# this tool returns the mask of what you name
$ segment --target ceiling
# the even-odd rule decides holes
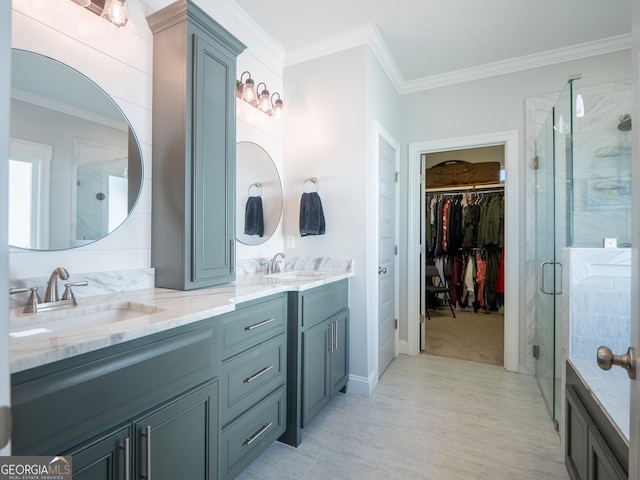
[[[631,20],[629,0],[328,0],[317,3],[300,0],[234,0],[236,4],[258,23],[286,51],[285,60],[295,53],[325,43],[350,31],[372,24],[376,26],[402,82],[413,82],[457,72],[496,66],[521,65],[532,56],[538,58],[541,53],[550,58],[566,58],[556,53],[565,50],[584,56],[618,50],[630,45]]]

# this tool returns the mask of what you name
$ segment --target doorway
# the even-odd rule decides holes
[[[407,342],[400,341],[401,354],[418,355],[420,345],[420,306],[421,284],[415,280],[420,278],[420,255],[424,246],[419,244],[421,207],[420,202],[421,174],[420,162],[421,154],[496,145],[503,145],[505,158],[505,254],[504,331],[504,368],[509,371],[517,372],[519,367],[520,332],[521,290],[520,272],[522,271],[521,244],[524,219],[519,214],[519,207],[524,204],[524,184],[518,157],[518,131],[505,131],[493,133],[409,144],[408,195],[408,217],[407,236],[408,240],[407,269],[408,300],[407,311]],[[410,239],[418,239],[415,243]]]
[[[504,360],[504,144],[422,154],[421,165],[425,185],[420,193],[422,210],[421,219],[421,266],[419,280],[421,284],[421,320],[420,351],[427,354],[503,366]]]

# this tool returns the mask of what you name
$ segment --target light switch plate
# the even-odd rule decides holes
[[[287,235],[287,249],[295,249],[295,236],[293,235]]]
[[[606,248],[617,248],[617,239],[615,238],[604,238],[603,241],[603,247]]]

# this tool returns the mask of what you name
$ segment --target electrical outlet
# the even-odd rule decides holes
[[[286,240],[287,245],[287,249],[295,249],[295,236],[293,235],[287,235],[287,242]]]
[[[617,248],[617,239],[615,238],[606,238],[606,236],[603,240],[603,247],[606,248]]]

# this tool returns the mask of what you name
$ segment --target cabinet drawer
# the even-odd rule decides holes
[[[221,399],[221,409],[220,416],[223,423],[240,414],[269,393],[285,383],[286,375],[286,336],[283,334],[262,345],[236,357],[223,366],[222,374],[224,398]]]
[[[348,286],[347,279],[320,287],[319,287],[302,294],[302,303],[301,328],[311,327],[348,307]]]
[[[285,390],[283,386],[230,425],[222,431],[221,440],[221,473],[223,479],[233,478],[241,471],[285,431]]]
[[[242,306],[237,310],[224,315],[223,320],[224,331],[223,336],[223,355],[225,359],[233,355],[250,348],[268,339],[285,332],[286,320],[286,300],[284,294],[262,301]]]

